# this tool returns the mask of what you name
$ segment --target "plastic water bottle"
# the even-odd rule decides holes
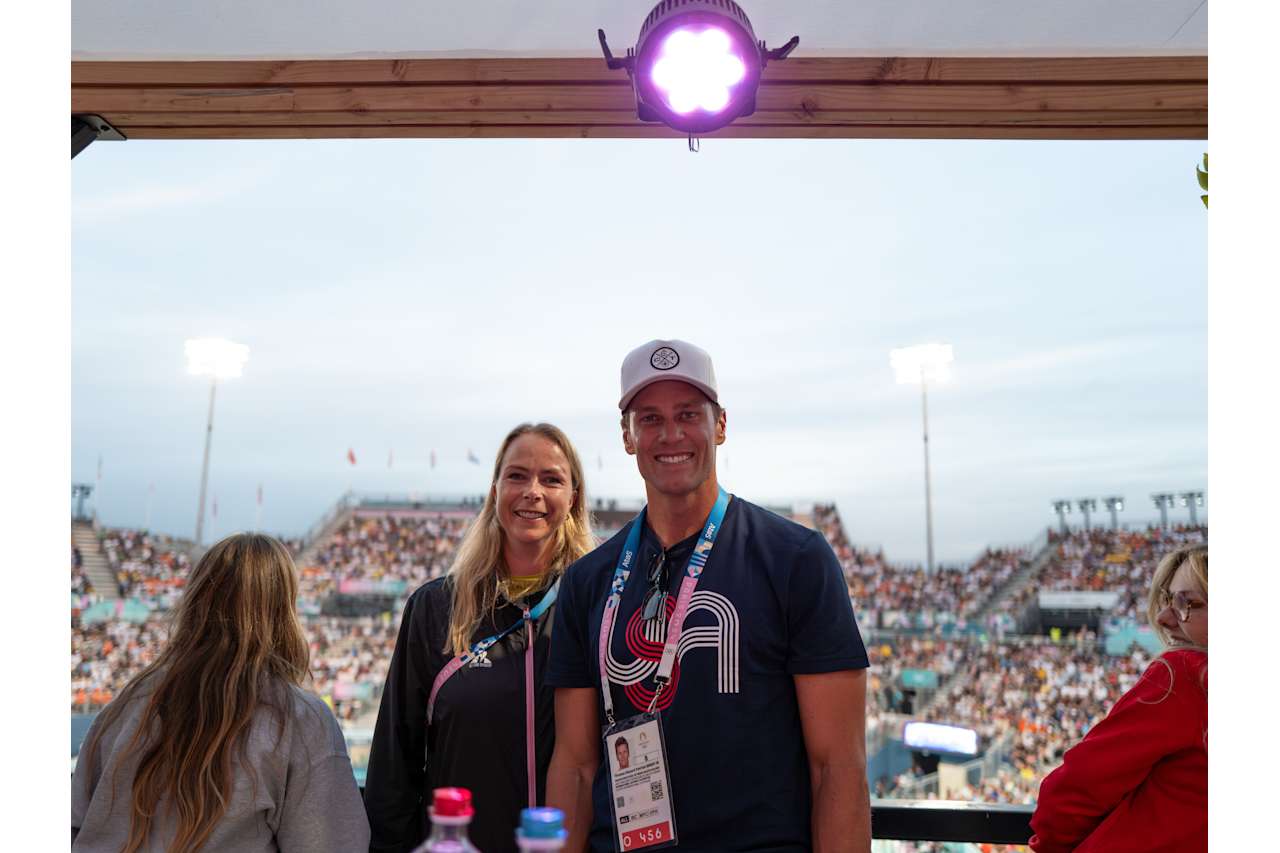
[[[474,815],[471,791],[463,788],[438,788],[433,791],[433,802],[428,812],[432,825],[431,833],[424,844],[415,849],[412,853],[480,853],[468,838],[467,829]]]
[[[521,853],[553,853],[563,850],[567,834],[563,826],[564,817],[562,810],[547,807],[541,808],[524,809],[521,813],[521,825],[516,834],[516,841]]]

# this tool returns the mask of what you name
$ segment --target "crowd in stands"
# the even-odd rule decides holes
[[[312,690],[323,698],[327,698],[338,719],[345,722],[360,718],[365,712],[378,706],[373,700],[384,683],[395,643],[398,626],[389,613],[384,617],[364,617],[352,618],[318,617],[304,620],[304,629],[310,642],[311,652]]]
[[[328,701],[340,721],[351,721],[377,706],[376,699],[385,679],[394,646],[398,624],[388,613],[386,617],[341,618],[321,617],[303,619],[303,627],[310,643],[312,680],[307,688]],[[71,659],[71,710],[92,711],[106,704],[130,680],[156,658],[167,636],[167,619],[160,614],[140,624],[116,620],[72,628]]]
[[[931,573],[922,567],[889,564],[882,552],[859,548],[851,544],[834,505],[820,505],[813,509],[814,524],[826,537],[842,566],[859,623],[863,628],[945,630],[962,631],[969,627],[989,600],[1025,565],[1029,555],[1022,549],[987,550],[972,565],[939,567]]]
[[[927,636],[887,638],[866,643],[870,665],[867,684],[867,730],[877,729],[883,715],[891,713],[910,714],[921,710],[903,686],[903,672],[907,670],[929,670],[936,674],[939,686],[943,684],[966,662],[971,644],[963,640],[939,639]]]
[[[1084,633],[1067,642],[991,643],[971,646],[957,681],[934,702],[926,716],[928,720],[974,728],[987,746],[1001,749],[1007,769],[972,792],[987,802],[1033,803],[1041,778],[1061,761],[1063,753],[1086,733],[1136,681],[1149,662],[1146,653],[1136,648],[1127,656],[1110,657],[1101,651],[1095,639]]]
[[[1135,531],[1096,528],[1088,531],[1052,532],[1049,541],[1054,550],[1035,582],[1001,603],[1000,611],[1015,617],[1022,613],[1041,591],[1114,591],[1121,595],[1110,615],[1113,622],[1145,624],[1145,602],[1156,565],[1165,553],[1185,544],[1204,544],[1207,540],[1207,526],[1175,525],[1168,528],[1156,527]]]
[[[452,560],[453,554],[472,517],[440,516],[359,515],[353,516],[336,530],[305,565],[300,566],[304,597],[322,597],[339,590],[344,581],[400,581],[409,592],[427,581],[444,574]]]
[[[131,529],[114,529],[102,531],[101,542],[108,564],[115,576],[120,597],[139,599],[150,607],[165,609],[170,608],[180,595],[191,567],[190,559],[185,548],[181,548],[169,538]]]
[[[110,621],[88,626],[73,626],[71,641],[71,704],[74,711],[86,711],[104,706],[132,678],[153,661],[163,645],[167,634],[165,622],[157,619],[140,624],[124,621]]]

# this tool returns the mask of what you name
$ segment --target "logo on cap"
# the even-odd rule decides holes
[[[675,367],[679,364],[679,355],[672,348],[664,346],[654,351],[650,358],[650,362],[653,367],[658,370],[669,370]]]

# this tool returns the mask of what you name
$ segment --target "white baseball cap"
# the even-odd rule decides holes
[[[678,340],[653,340],[631,351],[624,359],[621,370],[621,383],[622,395],[618,407],[624,411],[635,396],[646,387],[657,382],[669,380],[683,381],[697,388],[712,401],[718,403],[718,391],[711,357],[707,352],[692,344]]]

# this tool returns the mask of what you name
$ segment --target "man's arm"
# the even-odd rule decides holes
[[[570,853],[585,851],[593,819],[592,786],[599,762],[600,728],[597,706],[597,688],[557,688],[555,695],[555,715],[556,743],[547,776],[547,804],[563,811],[568,837],[564,850]]]
[[[793,676],[810,771],[813,802],[812,823],[812,849],[818,853],[870,853],[870,805],[866,774],[865,737],[865,703],[866,669]]]

